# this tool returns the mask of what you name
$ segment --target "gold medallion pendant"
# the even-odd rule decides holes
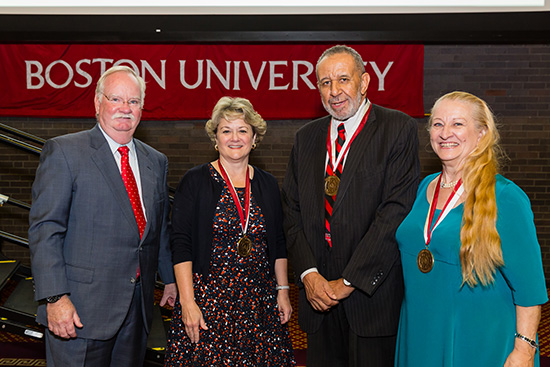
[[[239,239],[239,240],[237,244],[237,251],[239,256],[245,257],[249,256],[252,250],[252,242],[246,235]]]
[[[417,265],[421,272],[426,273],[430,272],[432,270],[434,263],[434,259],[432,254],[428,249],[424,249],[419,252],[419,253],[417,257]]]
[[[333,175],[331,175],[325,178],[325,191],[326,195],[333,196],[337,194],[340,182],[340,180],[337,176]]]

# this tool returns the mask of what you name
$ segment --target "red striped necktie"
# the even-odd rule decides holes
[[[330,220],[336,195],[332,196],[325,194],[325,239],[329,247],[332,247],[330,227]],[[336,139],[335,145],[336,149],[336,159],[337,159],[341,151],[346,139],[344,122],[338,126],[338,135]],[[331,174],[331,170],[339,179],[341,175],[343,170],[343,159],[340,160],[336,169],[332,166],[332,159],[329,158],[329,162],[327,166],[325,177],[329,176]]]
[[[121,172],[122,178],[129,196],[140,234],[140,239],[143,235],[146,224],[146,221],[143,210],[142,203],[140,198],[138,189],[135,177],[129,163],[129,154],[128,156],[129,148],[126,146],[122,146],[117,149],[121,155]]]

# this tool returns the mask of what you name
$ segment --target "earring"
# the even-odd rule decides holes
[[[253,143],[252,148],[252,150],[256,149],[256,143]]]
[[[216,143],[214,147],[217,152],[218,150],[218,146]]]

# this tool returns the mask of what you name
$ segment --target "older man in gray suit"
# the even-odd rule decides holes
[[[98,123],[92,130],[58,137],[47,141],[43,149],[33,188],[33,203],[30,215],[29,241],[31,252],[31,263],[35,286],[35,299],[40,303],[36,320],[50,329],[46,335],[47,366],[141,366],[144,360],[147,336],[151,325],[155,278],[157,267],[166,286],[162,302],[173,304],[176,294],[167,233],[169,206],[167,187],[167,157],[132,136],[140,121],[145,93],[145,83],[132,69],[118,66],[107,70],[98,81],[94,102]]]

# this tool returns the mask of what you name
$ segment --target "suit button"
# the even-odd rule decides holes
[[[373,286],[375,286],[377,282],[378,281],[372,281],[371,284]]]

